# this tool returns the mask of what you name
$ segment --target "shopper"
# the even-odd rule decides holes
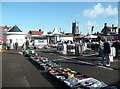
[[[24,42],[22,46],[22,54],[25,54],[26,46],[26,42]]]
[[[6,44],[6,49],[9,50],[10,50],[10,44],[9,40]]]
[[[102,57],[103,53],[103,43],[101,39],[99,42],[99,56]]]
[[[15,48],[17,51],[18,47],[18,42],[16,40],[15,44]]]
[[[25,45],[26,45],[26,49],[30,48],[29,47],[29,41],[27,39]]]
[[[120,48],[119,49],[120,45],[119,40],[116,40],[116,42],[114,42],[112,46],[116,48],[115,49],[116,53],[115,58],[118,58],[118,52]]]
[[[110,66],[110,61],[109,57],[110,51],[110,45],[107,40],[106,40],[103,45],[104,49],[103,48],[103,53],[101,63],[102,66],[104,63],[104,58],[106,57],[107,64],[106,65],[106,66]]]
[[[51,40],[49,43],[51,47],[53,43],[52,42]]]
[[[84,41],[80,40],[80,56],[83,56],[84,48],[83,42]]]

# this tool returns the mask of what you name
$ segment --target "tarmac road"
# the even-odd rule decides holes
[[[22,87],[22,88],[27,87],[33,87],[43,89],[41,88],[46,88],[51,89],[49,88],[55,89],[59,89],[59,87],[68,87],[66,86],[62,83],[51,76],[49,75],[41,69],[39,67],[37,64],[26,59],[29,59],[22,56],[24,55],[20,55],[18,52],[20,51],[12,50],[11,52],[11,50],[7,52],[3,52],[2,57],[2,85],[3,89],[6,87],[10,88],[13,87],[17,88]]]
[[[11,50],[7,52],[3,52],[2,63],[2,83],[3,87],[31,87],[50,88],[54,89],[53,88],[57,89],[62,86],[68,88],[68,87],[64,85],[64,84],[59,81],[55,79],[47,73],[42,70],[34,61],[29,60],[29,58],[24,57],[18,53],[20,50]],[[51,60],[57,61],[58,63],[62,64],[63,67],[68,67],[73,69],[74,70],[78,71],[82,73],[93,77],[104,82],[109,85],[115,85],[120,88],[120,79],[118,76],[120,72],[120,68],[117,66],[119,62],[120,61],[114,61],[116,62],[112,63],[111,67],[107,67],[99,66],[98,63],[101,60],[91,57],[85,57],[67,56],[61,55],[57,53],[56,53],[55,49],[40,49],[42,50],[37,50],[38,54],[44,57],[46,57],[50,59]]]

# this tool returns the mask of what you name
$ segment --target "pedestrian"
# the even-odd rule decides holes
[[[94,40],[91,44],[91,48],[95,54],[95,44]]]
[[[78,57],[79,55],[79,44],[77,40],[75,43],[75,53]]]
[[[106,62],[107,62],[106,66],[110,66],[110,62],[109,55],[111,51],[110,50],[110,45],[106,39],[103,45],[103,53],[101,63],[102,66],[104,64],[104,60],[106,57]]]
[[[49,43],[51,47],[53,43],[52,42],[51,40]]]
[[[18,47],[18,42],[16,40],[15,44],[15,48],[17,51]]]
[[[25,51],[25,44],[24,42],[21,48],[22,48],[22,51],[21,51],[23,55]]]
[[[30,48],[29,47],[29,41],[27,39],[25,45],[26,45],[26,49]]]
[[[13,49],[13,46],[12,39],[10,39],[10,49]]]
[[[99,56],[102,57],[103,53],[103,43],[101,39],[99,42]]]
[[[6,44],[6,49],[9,50],[10,50],[10,44],[9,40]]]
[[[112,47],[116,47],[115,48],[116,53],[115,58],[118,58],[118,53],[120,46],[119,40],[115,40],[117,41],[113,43]]]
[[[83,56],[84,49],[84,45],[82,44],[84,44],[82,40],[80,40],[80,56]]]

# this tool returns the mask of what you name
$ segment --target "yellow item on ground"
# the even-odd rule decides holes
[[[2,52],[2,45],[0,45],[0,52]]]
[[[68,76],[74,77],[74,74],[70,73],[68,73]]]
[[[2,49],[0,47],[0,52],[2,52]]]

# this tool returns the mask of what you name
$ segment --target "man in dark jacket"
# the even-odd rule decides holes
[[[107,40],[106,40],[103,45],[104,48],[103,53],[102,59],[101,62],[102,66],[104,63],[104,59],[106,56],[107,64],[106,66],[110,66],[110,62],[109,55],[111,51],[110,50],[110,45]]]
[[[18,47],[18,42],[15,42],[15,48],[17,51]]]

